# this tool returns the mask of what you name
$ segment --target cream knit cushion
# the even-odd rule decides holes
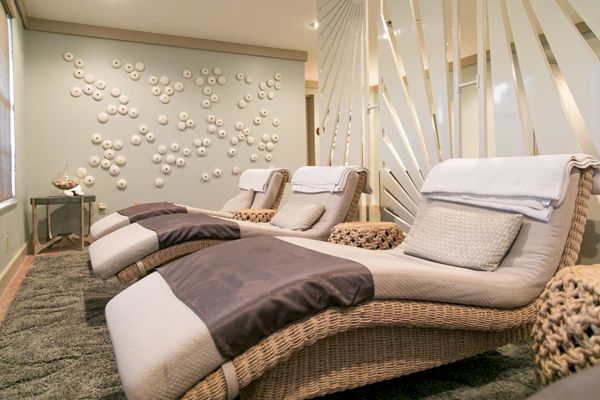
[[[522,215],[518,214],[472,212],[438,207],[429,209],[418,224],[414,225],[401,246],[402,250],[407,254],[445,264],[477,270],[492,271],[496,269],[512,244],[521,226]]]
[[[296,230],[306,230],[313,226],[325,211],[325,206],[304,202],[292,201],[286,203],[275,215],[270,222],[272,225],[287,229]]]
[[[221,210],[226,212],[233,213],[237,211],[242,209],[249,208],[253,201],[254,197],[254,192],[253,188],[248,190],[243,190],[237,195],[231,199],[226,202]]]

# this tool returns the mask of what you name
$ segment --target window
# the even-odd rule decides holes
[[[12,204],[16,201],[15,178],[16,173],[14,133],[12,90],[12,60],[11,37],[11,20],[12,14],[5,1],[1,1],[2,5],[0,8],[3,12],[0,16],[0,208]]]

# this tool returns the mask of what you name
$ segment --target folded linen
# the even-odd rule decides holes
[[[292,185],[292,190],[296,192],[309,193],[331,192],[330,193],[342,192],[345,188],[348,177],[351,172],[366,172],[368,175],[368,169],[362,166],[315,166],[311,167],[300,167],[294,174],[291,181]],[[363,189],[363,193],[372,193],[372,189],[368,183],[369,179],[367,178],[366,183]]]
[[[265,192],[272,175],[276,172],[280,171],[283,169],[272,168],[270,169],[248,169],[244,171],[240,177],[238,188],[245,190],[249,190],[251,189],[257,192]]]
[[[553,210],[563,202],[568,186],[568,178],[573,168],[584,169],[590,167],[594,168],[594,175],[592,192],[596,194],[600,193],[600,161],[593,157],[585,154],[562,154],[525,157],[513,157],[478,159],[451,159],[437,165],[431,170],[421,190],[428,198],[475,205],[517,212],[539,220],[548,221]]]

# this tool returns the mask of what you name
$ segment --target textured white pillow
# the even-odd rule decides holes
[[[306,230],[313,226],[325,211],[325,206],[309,203],[296,201],[292,201],[285,204],[275,215],[270,222],[272,225],[287,229],[296,230]]]
[[[497,268],[512,244],[521,226],[523,215],[489,212],[466,211],[437,207],[428,209],[426,213],[420,221],[412,227],[407,237],[401,245],[402,250],[407,254],[445,264],[477,270],[492,271]]]
[[[249,208],[253,202],[254,196],[254,189],[244,190],[240,193],[226,202],[221,210],[229,213],[233,213],[242,209]]]

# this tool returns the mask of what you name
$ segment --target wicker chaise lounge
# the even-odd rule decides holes
[[[535,320],[538,304],[538,298],[527,305],[512,309],[484,307],[424,301],[396,300],[376,300],[347,309],[328,309],[316,315],[292,324],[271,335],[232,360],[239,387],[228,386],[224,373],[220,368],[200,381],[183,395],[183,399],[227,399],[239,389],[240,399],[306,399],[358,387],[424,370],[459,360],[510,343],[528,338]],[[592,183],[592,169],[582,171],[570,227],[558,268],[574,265],[577,259],[585,226]]]
[[[160,203],[147,203],[114,212],[108,215],[91,225],[90,230],[90,234],[93,239],[97,240],[116,230],[135,222],[141,219],[156,215],[177,213],[200,214],[219,217],[231,218],[233,213],[223,210],[210,210],[164,202]],[[255,191],[250,208],[257,209],[278,209],[284,194],[286,185],[289,181],[290,175],[290,171],[283,168],[276,168],[278,169],[266,170],[252,169],[244,171],[240,179],[240,193],[246,191],[241,186],[243,183],[243,178],[253,173],[264,177],[264,173],[268,174],[268,180],[262,192]]]
[[[520,341],[530,334],[542,290],[557,270],[575,263],[581,242],[592,185],[597,194],[599,161],[575,155],[577,162],[545,168],[549,163],[566,160],[565,156],[524,161],[535,163],[538,173],[518,183],[549,207],[547,218],[532,218],[528,213],[538,214],[540,208],[530,207],[521,214],[512,210],[487,208],[437,199],[426,193],[407,239],[400,249],[373,251],[302,238],[270,237],[241,240],[190,255],[160,269],[157,273],[131,286],[108,303],[105,315],[123,386],[129,398],[231,399],[239,394],[242,399],[298,399],[316,397],[416,372],[465,358],[508,343]],[[451,244],[467,249],[476,241],[483,243],[472,251],[497,250],[500,239],[504,244],[494,269],[487,269],[485,260],[471,268],[463,264],[463,251],[442,254],[454,256],[457,264],[411,255],[416,242],[423,249],[438,225],[446,228],[444,248]],[[485,181],[494,172],[509,185],[521,178],[519,159],[484,161],[495,167],[480,173]],[[429,188],[449,171],[462,182],[463,174],[446,162],[428,175]],[[516,186],[510,188],[506,205],[522,207]],[[531,190],[531,182],[540,174],[551,178]],[[544,203],[549,192],[560,194],[556,203]],[[515,233],[509,241],[500,238],[509,228]],[[466,160],[459,165],[480,172]],[[466,241],[459,238],[470,233],[477,233]],[[433,224],[424,221],[434,214]],[[432,247],[442,248],[435,239]],[[449,214],[457,218],[443,221]],[[513,166],[504,174],[507,163]],[[559,187],[547,183],[560,182]]]
[[[231,240],[230,238],[222,239],[215,235],[210,235],[197,240],[181,240],[167,247],[158,249],[154,243],[156,234],[152,233],[148,241],[140,241],[140,245],[132,249],[125,242],[134,230],[139,233],[140,229],[132,224],[118,230],[102,238],[90,246],[90,259],[95,273],[101,278],[106,279],[114,275],[123,283],[130,284],[143,277],[153,269],[190,253]],[[241,238],[260,236],[290,236],[305,237],[320,240],[326,240],[332,227],[339,223],[353,220],[357,212],[359,200],[367,181],[367,170],[349,172],[346,188],[340,193],[298,193],[294,192],[289,196],[289,201],[300,201],[325,204],[325,212],[311,228],[303,231],[279,228],[268,223],[258,223],[220,218],[210,223],[219,231],[224,226],[233,229],[237,229]],[[142,234],[149,233],[143,227]],[[139,223],[146,223],[151,220],[146,220]]]

